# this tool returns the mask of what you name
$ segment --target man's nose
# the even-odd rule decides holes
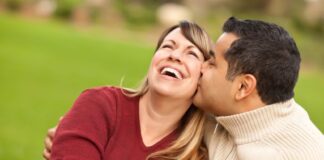
[[[201,69],[201,70],[202,75],[204,71],[205,71],[209,64],[208,65],[208,61],[204,61],[206,62],[203,62]]]

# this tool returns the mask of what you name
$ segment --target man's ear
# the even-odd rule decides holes
[[[236,100],[240,100],[245,98],[252,94],[255,90],[256,91],[257,80],[256,79],[252,74],[245,74],[237,76],[237,88],[236,92],[235,97]]]

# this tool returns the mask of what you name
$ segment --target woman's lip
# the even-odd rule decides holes
[[[168,67],[164,67],[161,72],[161,74],[173,77],[181,80],[182,79],[184,78],[182,77],[180,72],[178,70]]]
[[[170,65],[164,65],[166,66],[162,66],[159,70],[159,73],[162,74],[162,71],[163,69],[168,67],[169,68],[176,70],[180,75],[181,79],[184,79],[185,77],[185,75],[181,70],[174,66]]]
[[[161,73],[161,75],[164,79],[176,81],[182,80],[171,76],[166,75],[162,75]]]

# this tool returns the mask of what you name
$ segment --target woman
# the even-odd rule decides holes
[[[201,64],[208,59],[211,53],[211,42],[207,34],[196,24],[184,21],[177,25],[170,28],[163,33],[158,42],[155,53],[152,59],[148,73],[142,86],[136,91],[130,91],[114,87],[103,87],[86,90],[78,98],[71,109],[59,124],[53,143],[51,154],[51,159],[76,159],[80,160],[85,159],[125,159],[129,160],[152,159],[185,159],[192,160],[207,159],[207,151],[202,141],[203,127],[205,119],[204,113],[192,105],[192,98],[195,92],[200,75]]]

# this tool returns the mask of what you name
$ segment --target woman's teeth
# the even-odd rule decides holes
[[[181,73],[175,69],[167,67],[166,67],[162,69],[161,74],[173,77],[181,80],[182,78]]]

